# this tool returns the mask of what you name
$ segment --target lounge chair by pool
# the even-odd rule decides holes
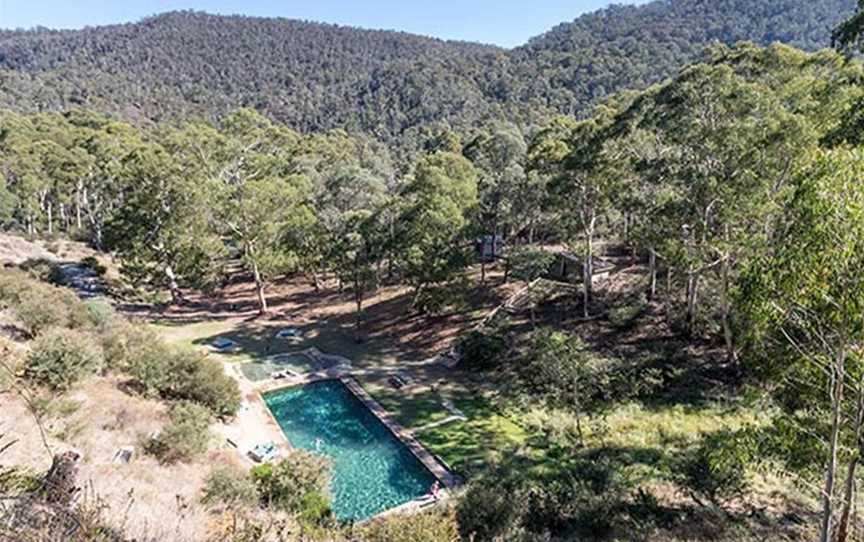
[[[302,336],[302,332],[298,329],[294,327],[288,327],[281,330],[277,332],[276,337],[279,338],[298,338]]]

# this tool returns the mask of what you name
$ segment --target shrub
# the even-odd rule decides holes
[[[189,347],[170,346],[160,339],[157,334],[148,328],[125,323],[117,326],[104,336],[103,340],[108,366],[112,369],[128,373],[136,382],[145,394],[171,399],[192,401],[208,407],[216,416],[228,416],[236,413],[241,401],[239,388],[235,380],[225,374],[220,363]]]
[[[475,330],[463,338],[459,344],[459,350],[461,357],[460,363],[463,367],[474,370],[487,370],[493,368],[500,363],[501,359],[507,351],[507,343],[499,332],[484,332]]]
[[[455,542],[459,540],[459,534],[455,511],[451,508],[446,508],[409,516],[395,515],[373,521],[361,530],[361,539],[365,542]]]
[[[203,491],[202,502],[209,505],[223,504],[230,507],[254,505],[258,500],[258,493],[255,485],[248,473],[226,466],[222,466],[212,469],[206,479]]]
[[[45,282],[56,284],[60,284],[63,280],[57,263],[51,260],[44,258],[30,258],[19,264],[19,268],[35,279]]]
[[[683,475],[682,485],[698,503],[702,504],[701,499],[706,499],[716,506],[722,507],[725,502],[743,495],[747,488],[747,467],[758,456],[758,445],[752,431],[746,429],[737,431],[722,431],[705,436],[696,449],[689,454],[685,459],[682,471]]]
[[[105,300],[98,299],[85,302],[84,306],[86,310],[86,318],[89,325],[101,333],[106,333],[120,324],[121,318],[116,312],[111,304]]]
[[[609,321],[612,326],[617,329],[624,330],[632,328],[647,306],[644,302],[636,302],[629,304],[624,304],[610,309],[608,316]]]
[[[475,479],[469,484],[457,507],[458,524],[463,538],[477,541],[518,540],[584,540],[605,539],[613,525],[622,521],[633,485],[624,465],[600,452],[573,454],[553,470],[528,468],[536,463],[527,458],[511,458]]]
[[[14,382],[23,362],[23,349],[13,341],[2,336],[0,336],[0,367],[0,390],[6,390]]]
[[[302,513],[304,506],[304,499],[309,499],[308,494],[315,493],[324,496],[328,495],[328,488],[331,471],[330,463],[323,457],[301,450],[293,450],[277,464],[265,464],[254,467],[251,471],[252,478],[257,488],[262,504],[295,513]]]
[[[20,271],[11,269],[0,269],[0,307],[6,308],[11,307],[17,302],[21,292],[28,288],[31,281],[26,274]]]
[[[319,491],[310,491],[302,496],[299,506],[297,517],[300,522],[307,525],[320,525],[332,517],[332,512],[330,500],[326,495]]]
[[[172,348],[164,366],[166,385],[159,391],[163,397],[193,401],[205,406],[218,416],[232,416],[240,406],[241,397],[237,382],[225,374],[221,364],[217,361],[191,348]]]
[[[28,288],[19,293],[17,301],[14,305],[14,311],[15,315],[25,329],[31,336],[35,336],[46,329],[52,327],[67,327],[69,316],[69,308],[63,303],[56,303],[46,298],[47,291],[40,288]]]
[[[603,357],[593,351],[576,335],[552,330],[541,330],[534,334],[532,342],[520,367],[525,393],[535,398],[545,398],[549,403],[573,409],[578,413],[584,413],[604,404],[608,399],[608,394],[613,373],[611,360]]]
[[[523,498],[513,493],[514,488],[510,487],[503,490],[500,484],[490,484],[477,482],[470,484],[458,505],[457,511],[459,528],[462,532],[463,539],[480,541],[495,540],[504,540],[509,533],[518,526],[521,517],[525,512]]]
[[[86,267],[95,274],[99,276],[103,276],[107,273],[107,268],[96,258],[93,256],[87,256],[81,260],[81,264]]]
[[[102,335],[103,346],[105,353],[106,364],[110,369],[130,373],[133,377],[138,372],[148,373],[143,367],[152,366],[160,366],[167,354],[168,348],[155,332],[145,326],[138,326],[122,320]]]
[[[71,290],[40,283],[25,279],[17,288],[11,288],[6,285],[0,287],[2,294],[5,299],[4,304],[12,309],[16,317],[27,332],[34,337],[50,327],[81,328],[87,327],[90,322],[86,306]]]
[[[7,495],[18,495],[23,493],[34,492],[40,488],[42,477],[37,473],[21,467],[8,467],[0,466],[0,493]]]
[[[97,373],[101,368],[103,361],[101,348],[95,340],[88,334],[72,330],[60,329],[51,329],[36,339],[26,360],[25,375],[32,380],[58,390],[68,389],[85,376]]]
[[[205,408],[190,402],[182,402],[174,405],[170,412],[170,421],[162,430],[157,437],[148,440],[144,445],[145,450],[159,459],[162,463],[174,463],[180,461],[189,461],[205,451],[210,438],[211,413]]]

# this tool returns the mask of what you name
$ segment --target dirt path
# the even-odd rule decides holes
[[[104,295],[106,291],[105,284],[102,278],[88,267],[80,263],[74,262],[60,262],[57,267],[63,285],[67,286],[75,291],[77,295],[83,299],[90,299]]]

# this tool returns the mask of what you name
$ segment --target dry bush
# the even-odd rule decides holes
[[[457,542],[460,538],[456,516],[452,508],[443,508],[409,516],[399,515],[393,515],[371,522],[360,530],[360,537],[363,542]]]
[[[203,453],[206,449],[211,436],[210,432],[211,414],[205,407],[189,402],[182,402],[175,405],[169,413],[170,421],[155,438],[147,438],[144,445],[146,451],[159,459],[162,463],[188,462]]]
[[[101,369],[103,361],[102,349],[96,340],[89,333],[66,329],[51,329],[38,337],[33,343],[26,359],[25,375],[29,380],[56,390],[66,390],[87,376],[97,374]]]

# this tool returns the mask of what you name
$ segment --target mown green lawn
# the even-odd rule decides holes
[[[363,384],[366,389],[393,417],[397,423],[406,428],[415,429],[431,423],[437,422],[448,417],[449,413],[443,408],[440,395],[427,389],[412,393],[394,389],[383,384]]]
[[[434,391],[428,388],[395,390],[384,381],[368,380],[362,382],[365,389],[387,410],[400,425],[414,431],[419,441],[431,452],[439,457],[446,465],[459,474],[468,475],[486,466],[496,453],[525,446],[529,440],[527,432],[510,418],[499,411],[493,403],[477,392],[462,385],[458,382],[449,382],[446,388]],[[448,399],[466,416],[467,420],[455,420],[433,427],[423,428],[428,425],[444,420],[452,415],[442,404],[442,399]]]
[[[452,470],[464,475],[468,475],[486,466],[497,455],[524,446],[529,438],[525,429],[497,410],[487,399],[478,396],[459,398],[454,401],[455,406],[466,415],[467,420],[454,422],[420,431],[416,437],[433,453],[442,459]]]

